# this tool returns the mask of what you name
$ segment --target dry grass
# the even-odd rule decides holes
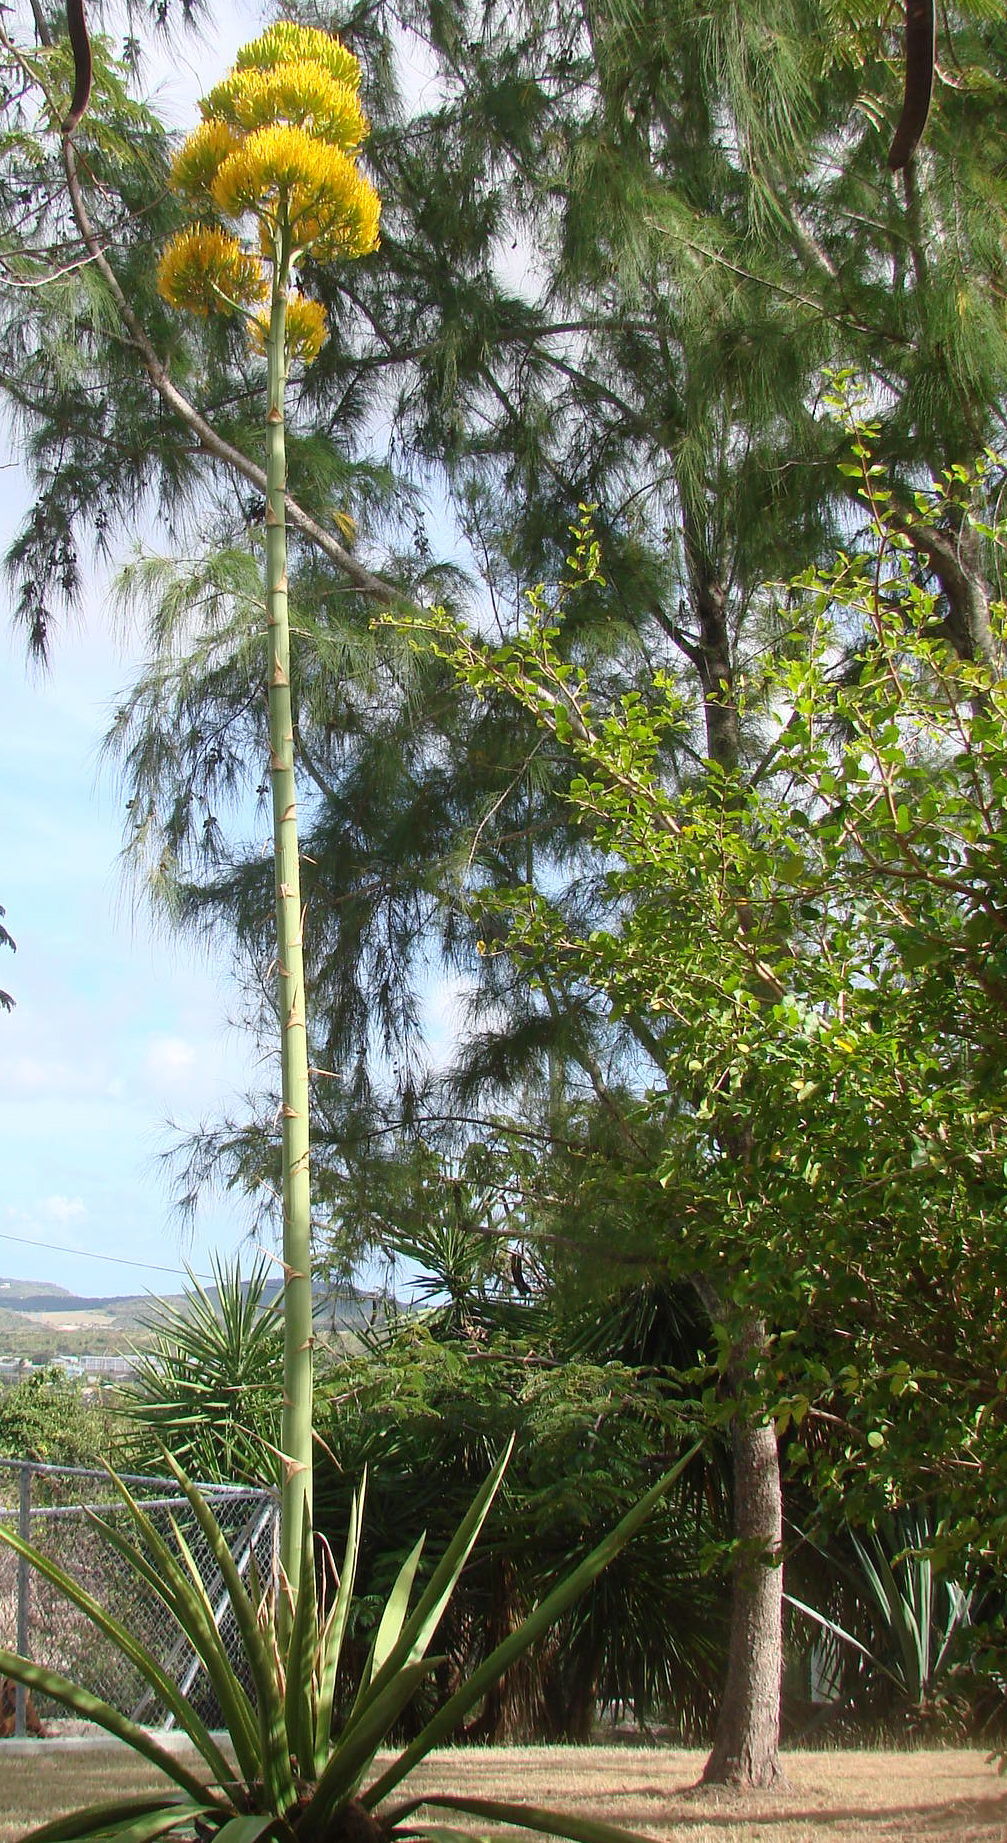
[[[409,1788],[516,1798],[603,1818],[661,1839],[682,1839],[682,1843],[961,1843],[1007,1843],[1007,1789],[980,1751],[956,1750],[921,1753],[804,1753],[787,1756],[788,1785],[781,1791],[743,1795],[692,1791],[704,1756],[669,1750],[543,1748],[442,1752],[414,1774]],[[115,1792],[134,1792],[156,1781],[153,1774],[120,1751],[57,1752],[40,1745],[33,1752],[6,1751],[0,1741],[0,1843],[8,1843],[33,1825],[73,1806],[93,1802]],[[462,1825],[464,1818],[443,1812],[443,1822]]]

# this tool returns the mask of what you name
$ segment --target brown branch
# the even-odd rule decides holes
[[[905,81],[903,107],[888,156],[888,166],[893,172],[905,169],[913,157],[926,125],[932,100],[936,47],[936,17],[934,0],[905,0]]]
[[[83,0],[67,0],[67,25],[74,60],[75,84],[70,110],[63,124],[62,131],[65,137],[71,136],[85,113],[90,99],[93,73],[92,53],[84,11]]]

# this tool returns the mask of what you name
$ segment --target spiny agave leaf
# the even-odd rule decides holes
[[[398,1640],[404,1625],[416,1572],[425,1543],[425,1536],[421,1535],[399,1570],[385,1605],[372,1646],[369,1668],[365,1675],[365,1681],[368,1685],[381,1669]]]
[[[302,1776],[310,1776],[314,1770],[316,1724],[314,1718],[314,1704],[317,1691],[318,1654],[317,1605],[311,1523],[306,1521],[303,1534],[300,1577],[284,1662],[285,1674],[284,1715],[289,1747]]]
[[[487,1477],[437,1565],[413,1613],[406,1622],[398,1639],[365,1693],[358,1697],[351,1719],[352,1724],[367,1709],[371,1696],[380,1694],[402,1666],[423,1657],[436,1631],[458,1579],[479,1534],[500,1484],[514,1444],[514,1435]]]
[[[251,1763],[250,1769],[245,1769],[245,1777],[256,1780],[265,1776],[262,1705],[254,1709],[234,1670],[218,1629],[216,1616],[199,1566],[177,1521],[171,1517],[172,1530],[179,1555],[190,1580],[192,1592],[202,1611],[203,1644],[198,1653],[204,1657],[205,1665],[217,1692],[230,1729],[227,1711],[234,1710],[236,1718],[244,1724],[247,1710],[247,1726],[244,1730],[247,1756]],[[230,1605],[235,1606],[226,1576],[222,1576]],[[250,1604],[249,1597],[242,1589],[245,1602]]]
[[[263,1836],[281,1823],[274,1812],[264,1815],[241,1815],[231,1818],[216,1831],[214,1843],[257,1843],[257,1839]]]
[[[297,1792],[292,1772],[283,1701],[280,1694],[274,1662],[270,1656],[259,1625],[256,1608],[246,1590],[227,1541],[206,1499],[169,1454],[166,1461],[188,1500],[222,1576],[239,1631],[255,1687],[258,1704],[261,1770],[271,1808],[281,1814],[297,1802]]]
[[[255,1716],[247,1696],[233,1670],[218,1631],[204,1586],[191,1584],[175,1556],[147,1517],[134,1504],[140,1529],[154,1556],[154,1563],[111,1524],[92,1515],[91,1521],[113,1548],[164,1603],[204,1667],[216,1695],[244,1777],[250,1781],[259,1777],[259,1749]],[[129,1500],[125,1485],[121,1489]]]
[[[159,1813],[112,1825],[101,1833],[101,1843],[148,1843],[183,1824],[189,1827],[193,1817],[206,1813],[210,1808],[204,1805],[201,1811],[194,1806],[186,1810],[163,1810]]]
[[[10,1652],[0,1649],[0,1676],[6,1676],[40,1695],[49,1697],[64,1704],[85,1720],[93,1723],[127,1744],[132,1751],[151,1761],[168,1779],[181,1786],[200,1807],[228,1811],[230,1802],[217,1796],[187,1768],[178,1757],[158,1744],[149,1733],[106,1702],[57,1673]]]
[[[547,1835],[570,1839],[572,1843],[653,1843],[653,1839],[647,1839],[637,1833],[600,1821],[515,1802],[447,1795],[443,1797],[430,1796],[402,1808],[403,1815],[425,1803],[434,1807],[448,1809],[486,1818],[493,1823],[506,1823]],[[402,1817],[397,1811],[389,1815],[389,1821],[402,1822]],[[426,1826],[422,1826],[422,1834],[429,1834]]]
[[[231,1775],[231,1767],[196,1712],[152,1654],[125,1626],[110,1614],[71,1576],[65,1573],[50,1557],[35,1549],[14,1532],[0,1527],[0,1539],[28,1561],[36,1572],[53,1584],[64,1597],[77,1606],[97,1629],[105,1633],[119,1653],[130,1660],[176,1719],[207,1763],[217,1780],[226,1781]]]
[[[335,1685],[356,1577],[367,1475],[366,1470],[352,1500],[339,1584],[332,1609],[325,1622],[319,1644],[319,1664],[315,1732],[315,1775],[320,1776],[329,1755]]]
[[[401,1667],[378,1695],[371,1698],[367,1708],[349,1733],[340,1737],[320,1778],[308,1807],[298,1819],[298,1836],[302,1843],[322,1843],[335,1815],[354,1795],[375,1753],[424,1678],[439,1660],[427,1658]]]
[[[381,1802],[427,1753],[453,1730],[463,1715],[556,1620],[624,1546],[702,1447],[697,1443],[632,1507],[609,1534],[540,1602],[519,1628],[499,1644],[465,1683],[453,1694],[418,1735],[362,1795],[362,1801],[369,1809]]]
[[[172,1809],[181,1814],[195,1815],[197,1811],[191,1800],[176,1794],[163,1792],[130,1798],[124,1798],[79,1809],[34,1829],[21,1839],[21,1843],[68,1843],[94,1835],[106,1833],[117,1820],[128,1821]],[[204,1804],[202,1811],[211,1809]]]
[[[889,1668],[857,1638],[836,1622],[789,1593],[784,1593],[785,1601],[845,1644],[859,1653],[899,1687],[903,1688],[902,1679]]]

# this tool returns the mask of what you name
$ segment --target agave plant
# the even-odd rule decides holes
[[[319,1595],[310,1536],[305,1535],[297,1596],[281,1574],[280,1586],[244,1583],[212,1508],[178,1465],[167,1459],[228,1592],[251,1690],[246,1689],[219,1632],[219,1613],[178,1522],[167,1540],[123,1482],[111,1476],[127,1513],[125,1531],[112,1519],[89,1513],[131,1578],[156,1597],[196,1653],[216,1698],[231,1744],[227,1751],[147,1647],[60,1566],[4,1527],[0,1537],[71,1601],[140,1674],[192,1743],[198,1760],[192,1766],[103,1699],[40,1664],[0,1650],[0,1673],[101,1727],[159,1768],[169,1783],[164,1789],[75,1811],[29,1833],[32,1843],[146,1843],[173,1834],[222,1843],[388,1843],[395,1837],[429,1837],[436,1843],[470,1834],[418,1820],[421,1806],[442,1807],[492,1823],[508,1823],[582,1843],[624,1843],[631,1834],[604,1823],[503,1801],[429,1793],[386,1802],[428,1752],[447,1738],[518,1657],[546,1631],[624,1545],[694,1455],[684,1456],[451,1695],[392,1761],[375,1770],[375,1757],[420,1685],[440,1660],[430,1652],[442,1616],[499,1487],[510,1449],[494,1467],[412,1606],[423,1541],[407,1556],[389,1594],[349,1711],[338,1732],[332,1733],[334,1697],[352,1601],[361,1527],[363,1489],[354,1497],[341,1569]]]
[[[838,1621],[790,1594],[787,1602],[827,1633],[835,1646],[847,1648],[893,1685],[910,1711],[919,1717],[932,1712],[944,1678],[958,1657],[962,1638],[970,1623],[972,1593],[953,1580],[936,1576],[926,1549],[933,1543],[933,1531],[926,1514],[903,1511],[892,1517],[885,1531],[870,1532],[864,1541],[852,1530],[849,1537],[859,1568],[840,1568],[857,1601],[867,1609],[879,1640],[873,1649]],[[837,1648],[835,1680],[842,1674]]]
[[[313,1293],[311,1283],[308,1060],[287,561],[285,411],[288,374],[293,363],[311,364],[327,335],[325,310],[303,290],[302,262],[347,262],[377,249],[380,206],[376,191],[356,163],[369,127],[360,103],[361,63],[338,39],[320,30],[281,20],[239,51],[234,70],[200,102],[202,121],[179,149],[171,169],[171,187],[189,207],[190,220],[166,245],[158,266],[158,289],[170,306],[200,317],[213,313],[242,318],[252,345],[266,357],[266,454],[265,583],[270,780],[272,795],[276,909],[276,973],[280,1034],[284,1299],[284,1382],[282,1411],[281,1558],[295,1592],[304,1533],[311,1527]]]

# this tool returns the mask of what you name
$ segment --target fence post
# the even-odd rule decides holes
[[[19,1556],[17,1572],[17,1620],[16,1649],[21,1656],[29,1657],[30,1633],[30,1565],[23,1556]],[[30,1540],[31,1526],[31,1465],[25,1463],[19,1467],[19,1511],[18,1528],[20,1537],[26,1542]],[[20,1738],[26,1735],[26,1688],[20,1682],[15,1689],[15,1717],[14,1734]]]

